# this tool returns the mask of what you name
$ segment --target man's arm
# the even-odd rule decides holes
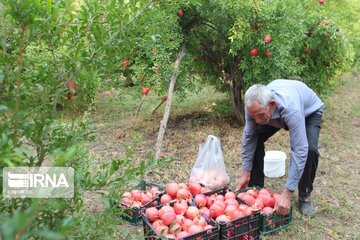
[[[242,149],[241,153],[242,157],[242,170],[245,172],[249,172],[252,170],[254,153],[255,153],[257,141],[256,124],[255,120],[250,117],[245,108],[245,125],[243,133],[242,142]]]

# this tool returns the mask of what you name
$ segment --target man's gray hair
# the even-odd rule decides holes
[[[266,108],[271,100],[273,99],[273,93],[264,85],[260,84],[256,84],[252,86],[246,91],[244,98],[244,101],[245,105],[247,108],[252,106],[254,102],[258,101],[260,104],[262,108]]]

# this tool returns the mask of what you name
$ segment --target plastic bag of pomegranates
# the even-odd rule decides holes
[[[228,185],[230,181],[230,178],[226,171],[223,154],[220,142],[216,136],[209,135],[206,140],[204,144],[200,145],[199,149],[199,153],[196,161],[192,169],[190,176],[189,182],[195,182],[199,183],[205,187],[205,188],[213,190],[222,188]]]

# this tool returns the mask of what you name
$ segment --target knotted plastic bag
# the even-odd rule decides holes
[[[228,185],[230,181],[230,178],[226,171],[223,154],[220,143],[217,137],[209,135],[205,143],[199,146],[199,153],[196,161],[192,169],[190,176],[189,182],[196,182],[202,184],[206,188],[213,190],[219,189]]]

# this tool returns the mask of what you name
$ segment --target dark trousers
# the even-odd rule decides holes
[[[313,184],[315,177],[319,159],[318,142],[321,125],[321,121],[322,115],[314,113],[305,118],[307,140],[309,147],[308,152],[308,156],[302,177],[298,185],[299,197],[309,197],[313,189]],[[258,139],[253,161],[253,167],[251,173],[250,179],[249,186],[255,186],[264,187],[264,178],[265,176],[263,171],[264,167],[264,163],[265,149],[264,143],[274,134],[281,129],[268,125],[258,125],[257,127]]]

